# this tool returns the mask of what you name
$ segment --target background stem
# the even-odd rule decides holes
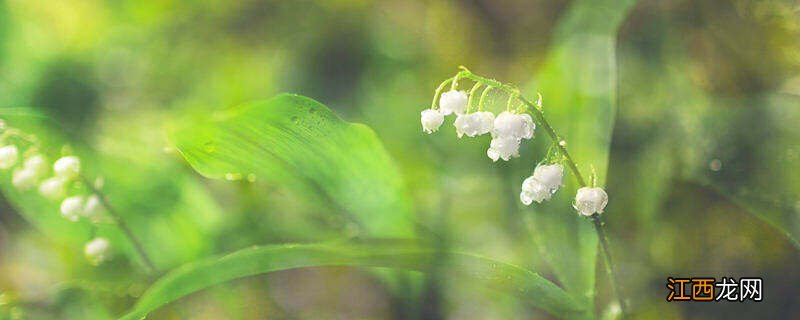
[[[157,270],[145,250],[140,240],[135,235],[124,220],[113,207],[108,200],[104,193],[95,187],[85,176],[81,176],[82,181],[92,193],[97,195],[102,204],[106,209],[118,227],[122,230],[124,235],[129,239],[144,265],[147,273],[152,273]]]

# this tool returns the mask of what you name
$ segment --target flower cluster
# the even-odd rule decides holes
[[[76,183],[82,183],[81,176],[81,161],[77,156],[67,155],[59,158],[50,166],[45,155],[39,151],[40,147],[34,136],[28,135],[14,128],[6,128],[5,123],[0,120],[2,131],[0,138],[0,170],[4,171],[13,170],[11,174],[11,184],[20,191],[26,192],[36,189],[41,196],[53,202],[60,202],[60,212],[63,217],[72,222],[76,222],[84,218],[94,223],[99,223],[106,220],[105,211],[100,195],[94,193],[86,194],[71,194],[71,186]],[[110,244],[105,238],[96,238],[86,244],[85,252],[91,263],[98,264],[104,261],[108,256]],[[24,152],[19,151],[24,147]]]
[[[571,162],[566,152],[565,141],[560,139],[546,121],[541,110],[541,94],[535,105],[522,97],[517,88],[478,76],[463,68],[454,78],[446,80],[437,88],[431,107],[421,112],[421,122],[423,131],[429,134],[437,132],[448,115],[455,115],[454,126],[458,138],[491,134],[492,139],[486,152],[487,156],[495,162],[501,159],[505,161],[518,157],[520,146],[523,140],[533,139],[536,125],[531,114],[536,115],[555,142],[548,155],[534,170],[533,174],[522,182],[520,200],[524,205],[530,205],[534,202],[540,203],[549,199],[561,188],[564,172],[563,162]],[[606,192],[600,187],[582,187],[577,192],[573,206],[581,215],[590,216],[602,213],[607,203],[608,198]],[[505,110],[496,115],[488,110],[484,110],[487,94],[494,89],[507,93],[508,102]],[[457,90],[458,82],[466,79],[476,82],[470,91]],[[477,90],[483,86],[476,111],[472,111]],[[442,92],[449,83],[450,91]],[[577,172],[573,171],[583,184],[582,180]]]
[[[518,157],[520,145],[523,139],[532,139],[534,135],[535,125],[530,115],[517,113],[517,109],[504,111],[497,115],[488,111],[482,111],[482,105],[477,112],[471,112],[469,95],[466,91],[451,90],[442,94],[438,104],[439,108],[432,107],[421,112],[421,123],[424,131],[430,134],[437,131],[444,122],[444,117],[453,113],[456,117],[454,124],[458,138],[466,137],[474,137],[491,133],[492,139],[486,155],[494,161],[501,159],[507,161],[514,157]]]

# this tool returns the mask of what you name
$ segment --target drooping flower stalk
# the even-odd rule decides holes
[[[442,88],[448,84],[455,88],[459,79],[471,79],[475,84],[469,94],[468,107],[470,107],[475,91],[482,85],[486,86],[480,98],[479,110],[483,111],[484,99],[488,92],[493,89],[499,90],[509,95],[505,112],[522,113],[529,113],[552,140],[557,151],[570,170],[577,181],[579,189],[576,199],[575,207],[580,213],[589,217],[593,224],[603,251],[607,275],[612,285],[612,291],[622,310],[622,315],[626,314],[625,302],[621,299],[620,285],[616,280],[616,266],[613,261],[609,243],[605,230],[605,225],[600,214],[602,213],[607,201],[607,196],[604,190],[597,188],[594,184],[590,186],[579,170],[577,165],[568,151],[566,141],[560,137],[545,117],[542,108],[542,97],[540,93],[535,103],[520,94],[520,90],[514,86],[502,83],[496,80],[477,75],[462,66],[456,76],[445,81],[437,89],[432,108],[433,109]],[[530,200],[536,200],[533,196],[537,191],[534,187],[544,187],[544,185],[536,185],[530,180],[527,184],[523,183],[523,189],[527,186],[530,190],[523,190],[523,203],[530,204]],[[496,161],[498,157],[497,150],[500,140],[492,141],[489,151],[489,157]],[[506,160],[517,151],[509,149],[508,154],[504,154],[503,159]],[[515,100],[520,103],[517,108],[512,110]],[[541,194],[541,200],[548,198]],[[497,123],[494,128],[497,130]],[[533,133],[531,128],[531,138]]]

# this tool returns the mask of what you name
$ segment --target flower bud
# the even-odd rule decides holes
[[[83,215],[88,218],[91,222],[97,223],[102,220],[102,215],[104,211],[103,205],[98,195],[94,194],[87,198],[85,203]]]
[[[8,169],[15,165],[18,159],[19,155],[18,148],[14,145],[8,145],[6,146],[0,147],[0,169]]]
[[[37,154],[32,156],[31,156],[26,159],[23,164],[23,168],[30,170],[35,173],[37,177],[41,177],[47,169],[47,164],[45,158],[41,155]]]
[[[80,161],[78,157],[74,156],[66,156],[57,160],[54,164],[53,169],[54,167],[55,176],[62,178],[65,180],[71,180],[75,178],[79,175],[80,171]]]
[[[107,260],[110,256],[110,243],[108,239],[99,237],[92,240],[85,245],[84,252],[85,256],[90,263],[91,264],[96,266]]]
[[[519,157],[520,139],[512,136],[507,137],[495,137],[491,140],[489,149],[487,151],[487,156],[494,161],[496,161],[501,158],[505,161],[507,161],[512,157]]]
[[[40,194],[46,198],[54,201],[63,199],[66,194],[66,190],[65,186],[66,182],[61,178],[57,177],[51,177],[42,182],[39,186],[39,190]]]
[[[17,188],[21,190],[28,190],[36,186],[38,178],[36,174],[33,170],[26,168],[21,168],[14,171],[12,175],[12,184]]]
[[[421,123],[424,131],[429,134],[437,131],[442,124],[444,120],[444,115],[438,110],[430,109],[426,109],[421,112]]]
[[[467,109],[468,97],[467,93],[463,91],[458,91],[452,90],[442,94],[440,98],[439,103],[440,108],[443,115],[448,115],[452,113],[459,114],[465,113]]]
[[[592,188],[588,187],[582,187],[577,192],[573,206],[581,214],[585,216],[590,216],[596,213],[601,214],[606,206],[608,201],[607,193],[601,188],[596,187]]]
[[[80,217],[84,212],[84,198],[81,196],[73,196],[63,200],[60,206],[60,210],[63,217],[69,220],[74,222],[78,221]]]

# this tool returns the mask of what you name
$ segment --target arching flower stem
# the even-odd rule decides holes
[[[475,92],[479,89],[482,84],[483,83],[477,82],[476,82],[471,89],[468,94],[469,98],[468,100],[466,113],[469,114],[471,110],[473,102],[473,98],[475,94]]]
[[[488,86],[483,90],[483,91],[480,97],[478,110],[481,111],[483,111],[484,103],[485,103],[485,99],[487,95],[494,87]]]
[[[444,81],[438,86],[436,90],[431,104],[431,108],[429,108],[433,110],[436,109],[437,101],[438,101],[441,94],[445,87],[452,82],[455,83],[455,79],[460,76],[457,75],[456,77],[452,78],[450,78]]]
[[[558,148],[559,153],[564,157],[565,161],[578,182],[579,187],[586,187],[587,183],[574,161],[567,150],[565,143],[561,143],[563,140],[545,118],[541,106],[541,94],[538,95],[538,99],[535,104],[520,94],[519,89],[511,85],[505,84],[493,79],[482,77],[473,73],[461,65],[461,70],[456,77],[469,79],[475,81],[476,85],[481,84],[501,90],[509,95],[509,104],[512,99],[516,99],[523,103],[526,107],[526,111],[529,112],[555,143]],[[627,314],[624,300],[621,298],[620,285],[616,280],[616,268],[610,250],[610,245],[605,230],[605,224],[599,214],[596,213],[590,216],[602,248],[606,268],[606,272],[612,285],[612,291],[621,308],[623,317]]]

